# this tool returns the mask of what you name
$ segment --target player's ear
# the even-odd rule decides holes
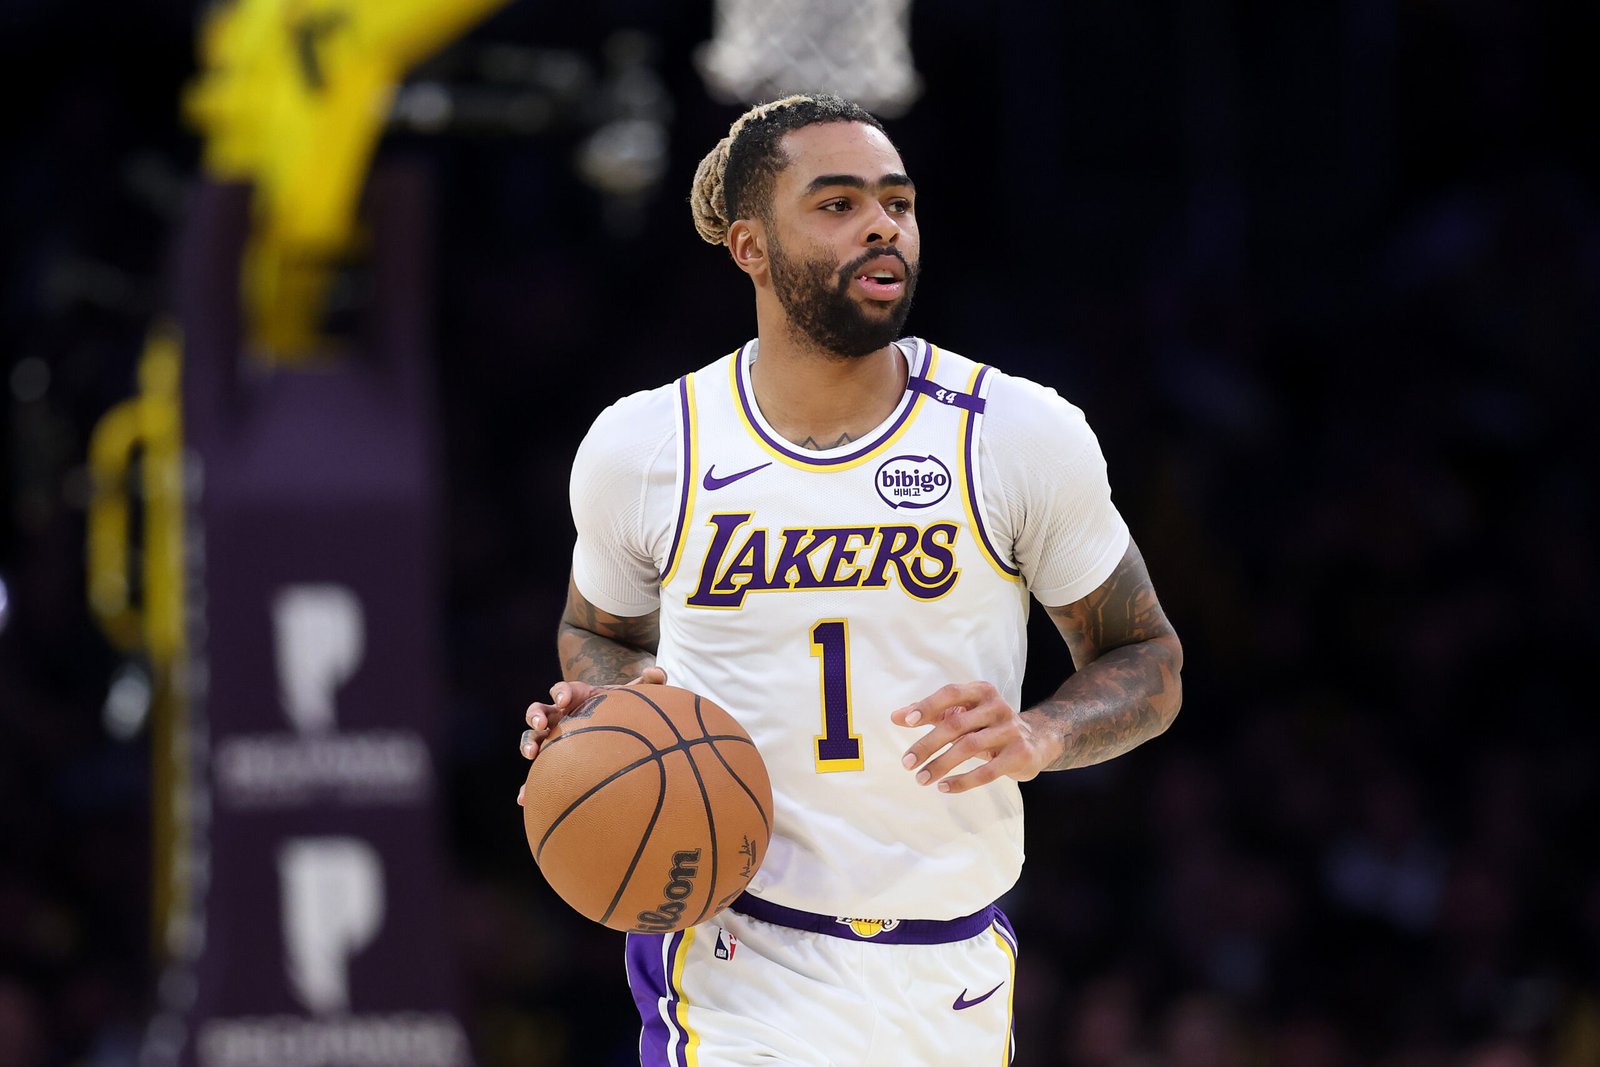
[[[760,220],[742,219],[733,222],[728,229],[727,242],[731,256],[740,269],[757,279],[764,277],[768,269],[767,236]]]

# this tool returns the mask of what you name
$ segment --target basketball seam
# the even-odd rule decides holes
[[[716,898],[715,894],[719,865],[719,852],[713,808],[703,775],[694,756],[690,742],[686,738],[683,750],[687,761],[695,776],[696,783],[700,791],[708,829],[711,865],[710,880],[706,890],[706,902],[692,924],[697,925],[704,920]],[[696,717],[702,731],[700,741],[706,741],[704,721],[700,711],[701,697],[695,693],[694,702]]]
[[[764,828],[770,836],[771,828],[767,812],[750,787],[722,754],[716,743],[711,743],[710,748],[712,753],[729,776],[749,798],[762,821]],[[754,741],[746,736],[720,735],[714,740],[722,740],[742,742],[755,748]],[[700,701],[697,695],[695,703],[696,716],[702,731],[702,737],[711,740],[707,733],[700,707]]]
[[[685,752],[697,745],[711,744],[715,741],[731,741],[749,745],[754,749],[755,745],[748,737],[740,737],[736,734],[707,734],[701,737],[686,737],[666,749],[659,749],[650,744],[650,739],[624,726],[584,726],[584,729],[576,729],[570,734],[564,734],[548,744],[553,744],[564,737],[569,737],[590,729],[600,729],[616,734],[626,734],[636,737],[650,746],[650,754],[633,761],[628,766],[623,766],[595,785],[595,790],[612,781],[621,774],[626,774],[639,768],[672,752]],[[573,807],[590,797],[589,792],[573,801]],[[563,819],[571,813],[571,807],[562,812]]]
[[[657,750],[651,741],[640,732],[624,727],[608,726],[591,726],[583,729],[622,733],[637,739],[649,749],[649,754],[624,767],[618,769],[593,785],[569,804],[558,816],[554,817],[542,836],[533,857],[538,861],[550,836],[560,824],[589,798],[616,780],[656,758],[661,750]],[[546,751],[555,744],[571,734],[564,734],[548,742],[545,747]]]
[[[770,835],[771,828],[768,816],[759,799],[750,787],[722,755],[716,745],[712,744],[711,749],[728,774],[750,798],[762,820],[764,826]],[[708,738],[706,740],[742,742],[754,747],[754,743],[749,738],[730,735],[722,735],[715,738]]]
[[[685,738],[679,735],[680,740],[669,747],[657,749],[651,744],[652,750],[664,752],[677,751],[687,746],[712,741],[722,741],[742,743],[753,746],[753,742],[747,737],[739,735],[705,734],[699,737]],[[591,731],[605,731],[626,733],[651,743],[643,735],[628,727],[601,725],[593,725],[567,731],[541,745],[540,751],[546,751],[555,744],[569,737]]]
[[[657,703],[633,687],[622,687],[650,706],[660,716],[662,720],[679,740],[681,742],[687,740],[678,729],[672,719]],[[699,698],[696,694],[697,708]]]
[[[626,890],[639,861],[651,837],[665,802],[666,784],[666,774],[664,761],[657,761],[658,778],[660,782],[656,807],[640,838],[639,844],[629,865],[622,877],[611,902],[599,921],[603,924],[608,922]]]

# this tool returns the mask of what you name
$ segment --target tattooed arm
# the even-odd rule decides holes
[[[531,703],[525,713],[526,730],[522,733],[521,752],[528,760],[536,757],[540,743],[547,737],[551,728],[564,714],[588,700],[597,686],[667,682],[666,672],[655,664],[655,652],[659,636],[659,611],[633,618],[611,615],[588,602],[569,578],[568,600],[558,629],[557,644],[564,678],[550,688],[550,702]],[[524,795],[519,788],[518,803],[523,803]]]
[[[1052,771],[1087,766],[1115,757],[1162,733],[1177,715],[1182,699],[1180,674],[1183,658],[1181,643],[1162,610],[1138,548],[1131,540],[1125,556],[1110,578],[1089,595],[1070,605],[1046,609],[1068,645],[1077,670],[1052,696],[1026,713],[1060,746],[1060,755],[1045,768]]]
[[[586,600],[569,578],[568,597],[558,631],[557,644],[564,679],[596,685],[624,684],[639,678],[646,669],[654,666],[659,633],[659,611],[633,618],[616,616],[603,611]]]
[[[988,681],[947,685],[925,699],[891,713],[892,721],[905,726],[933,725],[908,750],[902,761],[922,785],[935,782],[942,792],[961,792],[1004,776],[1027,781],[1042,771],[1088,766],[1115,757],[1160,734],[1172,723],[1181,703],[1182,646],[1160,607],[1138,547],[1131,542],[1115,572],[1093,592],[1075,603],[1047,610],[1067,643],[1077,669],[1050,698],[1021,713],[1011,708]],[[985,762],[967,773],[944,777],[972,757]]]

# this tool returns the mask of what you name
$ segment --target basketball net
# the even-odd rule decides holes
[[[756,103],[802,92],[830,92],[850,100],[886,118],[903,116],[921,92],[921,80],[913,67],[909,36],[911,0],[715,0],[713,39],[698,48],[695,60],[712,98],[724,103]]]

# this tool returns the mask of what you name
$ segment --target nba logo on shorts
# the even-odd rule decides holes
[[[720,927],[714,949],[714,956],[720,960],[731,960],[737,948],[737,939]]]

